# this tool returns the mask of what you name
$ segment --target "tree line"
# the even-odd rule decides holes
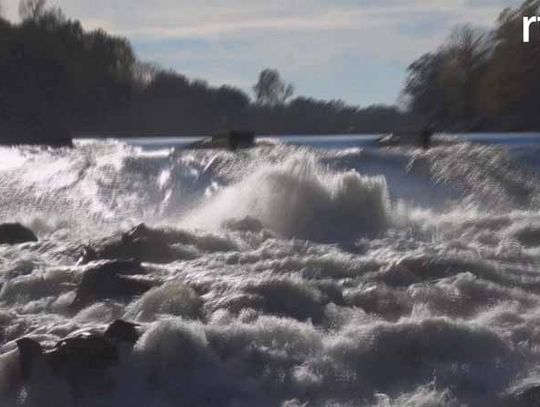
[[[234,130],[255,130],[259,133],[282,133],[301,134],[378,132],[389,131],[400,126],[405,116],[392,106],[376,106],[362,109],[339,101],[324,101],[303,97],[293,97],[294,87],[283,80],[278,71],[270,69],[262,71],[254,87],[254,100],[245,92],[232,86],[212,87],[202,81],[189,79],[179,73],[139,61],[127,39],[105,33],[103,30],[85,31],[79,21],[67,18],[59,8],[49,7],[44,0],[22,0],[19,8],[21,23],[13,23],[0,17],[0,134],[4,142],[23,142],[40,141],[62,143],[73,134],[132,135],[201,135]]]
[[[26,142],[41,140],[45,142],[62,142],[69,138],[72,131],[86,128],[90,129],[97,123],[102,122],[114,112],[129,105],[133,91],[133,76],[136,59],[128,41],[122,38],[111,36],[100,30],[86,33],[79,22],[67,19],[59,8],[46,7],[45,0],[22,0],[19,9],[22,23],[14,24],[0,18],[0,133],[4,140]]]
[[[191,80],[179,73],[138,60],[128,40],[99,30],[85,31],[79,21],[68,18],[59,8],[47,6],[46,0],[21,0],[19,11],[22,22],[14,23],[0,17],[0,141],[62,143],[74,134],[93,134],[127,136],[180,135],[204,135],[233,130],[254,130],[260,134],[285,133],[290,134],[383,133],[431,125],[439,130],[458,131],[483,130],[540,130],[540,115],[536,114],[540,95],[536,79],[540,70],[540,36],[532,36],[529,44],[522,44],[522,16],[540,15],[540,0],[526,0],[519,8],[503,10],[493,30],[484,30],[470,26],[459,27],[438,50],[424,55],[409,66],[406,84],[403,93],[406,109],[389,106],[372,106],[364,108],[348,105],[339,100],[326,101],[294,95],[294,86],[284,81],[277,70],[264,69],[253,87],[253,99],[243,90],[230,86],[212,87],[200,80]]]
[[[538,80],[540,72],[540,35],[532,35],[530,43],[523,43],[523,17],[540,16],[540,0],[526,0],[521,6],[514,8],[506,8],[501,12],[494,28],[490,30],[483,29],[468,25],[456,28],[446,41],[438,50],[424,55],[410,65],[408,69],[408,77],[404,91],[410,111],[440,130],[452,131],[540,131],[540,84]]]

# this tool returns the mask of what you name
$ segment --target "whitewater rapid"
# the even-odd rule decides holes
[[[10,371],[17,357],[15,340],[27,335],[47,345],[78,332],[99,330],[118,318],[140,323],[144,332],[131,354],[114,370],[115,390],[79,402],[84,406],[396,406],[499,406],[508,394],[540,383],[540,197],[538,148],[526,152],[526,156],[511,153],[508,148],[444,139],[429,151],[406,148],[348,148],[322,149],[267,141],[253,149],[236,153],[223,151],[190,151],[172,148],[150,150],[115,141],[84,142],[71,149],[49,150],[36,147],[0,148],[0,223],[19,221],[37,233],[40,242],[0,247],[0,400],[5,406],[69,406],[68,391],[60,380],[12,395]],[[157,229],[181,230],[190,238],[173,246],[179,255],[173,262],[144,264],[155,287],[130,301],[101,300],[74,313],[68,308],[87,266],[80,261],[83,248],[97,240],[142,223]]]

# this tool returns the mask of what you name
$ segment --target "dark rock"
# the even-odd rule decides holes
[[[398,262],[388,267],[377,277],[391,287],[402,287],[414,284],[428,281],[432,281],[453,276],[463,272],[468,272],[477,276],[484,276],[489,275],[491,280],[493,277],[490,272],[489,265],[469,260],[465,258],[435,257],[421,256],[403,258]]]
[[[82,335],[64,339],[56,344],[55,348],[47,353],[48,360],[52,373],[59,376],[69,377],[78,372],[88,370],[94,371],[99,370],[103,370],[117,363],[119,359],[117,349],[114,343],[104,336],[92,334],[80,334]]]
[[[525,228],[521,229],[514,234],[515,238],[524,246],[529,247],[533,247],[540,246],[540,226],[532,227],[534,226],[530,226]]]
[[[168,263],[182,258],[185,254],[171,245],[177,244],[194,244],[195,240],[193,236],[185,232],[169,230],[161,230],[149,228],[146,225],[142,224],[121,235],[119,235],[104,239],[91,246],[86,248],[82,258],[82,262],[88,262],[99,259],[109,259],[134,260],[155,263]]]
[[[104,273],[109,273],[127,276],[130,276],[144,274],[147,272],[138,260],[107,260],[98,263],[93,267],[87,270],[87,272],[94,270],[98,270]]]
[[[38,359],[42,358],[43,354],[43,349],[40,343],[30,338],[21,338],[16,342],[19,352],[19,356],[22,378],[26,380],[30,379],[33,367],[37,363]]]
[[[232,131],[227,134],[219,135],[213,137],[209,137],[191,144],[186,147],[189,149],[226,149],[234,151],[241,149],[251,148],[255,146],[255,133],[250,131]]]
[[[302,321],[310,319],[316,324],[321,323],[324,317],[324,307],[329,301],[316,286],[302,285],[290,280],[270,280],[258,285],[254,285],[246,287],[245,291],[251,295],[252,308],[263,310],[266,313],[293,318]]]
[[[191,244],[195,242],[193,236],[186,232],[169,229],[158,229],[150,228],[143,223],[136,226],[123,235],[123,238],[128,240],[147,239],[158,240],[169,244],[176,243]]]
[[[104,336],[114,343],[124,343],[134,345],[137,341],[140,336],[140,334],[137,329],[137,324],[132,323],[121,320],[115,320],[107,329],[104,334]]]
[[[251,217],[247,217],[240,220],[229,220],[222,225],[227,229],[234,231],[240,231],[259,232],[264,229],[263,224],[257,219]]]
[[[141,295],[153,287],[153,283],[132,277],[135,275],[145,273],[139,262],[131,261],[113,261],[98,265],[85,271],[82,279],[77,289],[76,297],[72,305],[77,308],[82,308],[94,302],[107,299],[122,300],[129,300],[134,297]]]
[[[7,223],[3,224],[0,224],[0,244],[16,244],[28,242],[34,242],[38,241],[38,240],[34,233],[29,229],[25,227],[19,223]]]
[[[38,342],[29,338],[22,338],[17,341],[20,366],[24,382],[30,383],[33,371],[39,362],[45,365],[50,375],[62,378],[68,383],[75,399],[79,397],[88,391],[106,391],[112,387],[113,381],[109,374],[109,370],[120,362],[120,353],[119,344],[128,343],[131,347],[138,340],[139,334],[136,329],[136,325],[125,321],[118,320],[111,324],[103,334],[86,333],[64,339],[57,343],[52,349],[44,350]]]
[[[352,254],[361,255],[366,255],[370,248],[370,244],[369,241],[356,241],[358,242],[349,243],[343,242],[338,245],[339,248],[344,251]]]
[[[367,313],[376,315],[390,321],[396,321],[400,318],[411,313],[413,301],[408,296],[407,292],[402,290],[392,289],[384,284],[380,284],[374,287],[349,294],[347,300],[347,305],[351,307],[359,307]]]
[[[532,385],[521,389],[511,394],[506,395],[502,400],[501,406],[514,407],[536,407],[540,406],[540,385]]]

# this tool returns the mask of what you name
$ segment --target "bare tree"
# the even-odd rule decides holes
[[[36,20],[43,16],[46,10],[46,0],[21,0],[19,4],[19,15],[22,20]]]
[[[257,103],[261,105],[266,105],[273,106],[285,103],[294,93],[294,88],[292,84],[288,84],[283,81],[278,71],[273,69],[265,69],[260,74],[257,84],[253,87]]]

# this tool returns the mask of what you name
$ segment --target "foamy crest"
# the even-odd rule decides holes
[[[378,234],[388,226],[389,218],[389,203],[386,183],[383,177],[364,177],[354,171],[339,173],[324,171],[309,155],[290,158],[282,164],[265,166],[237,184],[231,186],[220,192],[201,208],[188,215],[181,225],[196,228],[217,228],[229,220],[250,217],[260,220],[264,226],[283,236],[306,238],[322,241],[344,239],[357,236]]]

